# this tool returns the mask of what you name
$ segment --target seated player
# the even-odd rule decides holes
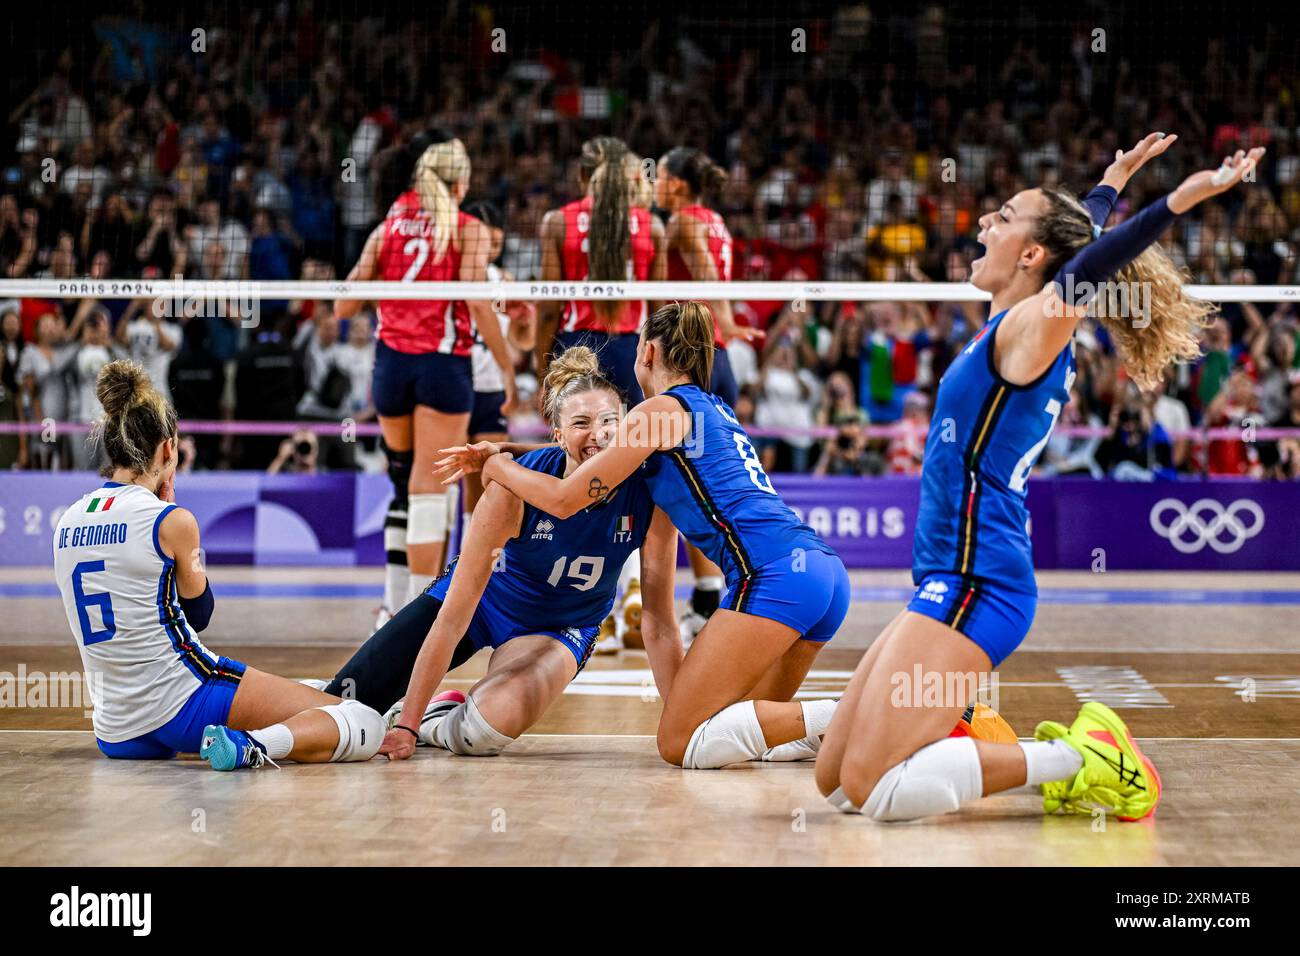
[[[614,598],[619,571],[633,551],[642,550],[646,593],[645,634],[661,689],[667,685],[683,653],[674,620],[675,528],[653,503],[644,482],[632,479],[615,494],[563,519],[524,504],[499,485],[489,488],[474,511],[461,554],[435,582],[375,634],[338,673],[327,689],[358,698],[378,709],[388,707],[406,690],[381,752],[396,760],[411,756],[418,741],[464,755],[494,756],[535,723],[585,664]],[[552,361],[545,380],[545,410],[559,444],[530,450],[519,459],[523,467],[558,477],[571,473],[607,445],[620,423],[622,396],[600,372],[598,356],[588,347],[574,346]],[[454,691],[432,697],[444,674],[485,646],[493,649],[487,675],[466,695]]]
[[[100,370],[95,391],[105,413],[99,427],[110,480],[72,504],[58,523],[53,544],[56,580],[87,672],[103,675],[94,697],[93,723],[100,751],[116,759],[168,759],[180,752],[198,752],[216,771],[259,766],[285,757],[300,762],[365,761],[378,751],[384,731],[382,716],[373,709],[212,654],[196,635],[209,624],[215,600],[200,561],[200,532],[193,514],[173,503],[178,456],[177,414],[137,363],[117,360]]]

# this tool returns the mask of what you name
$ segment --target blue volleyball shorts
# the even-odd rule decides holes
[[[944,623],[973,641],[987,653],[994,667],[998,666],[1022,643],[1032,624],[1036,609],[1037,594],[1011,590],[986,580],[979,580],[952,573],[928,573],[921,578],[907,609]]]
[[[842,560],[836,555],[819,550],[795,548],[789,555],[763,565],[746,577],[732,583],[720,606],[727,609],[775,620],[796,630],[803,640],[825,643],[833,637],[845,618],[851,599],[851,584]]]
[[[170,759],[178,753],[198,753],[203,731],[209,724],[226,725],[234,697],[246,668],[245,664],[219,656],[215,670],[191,695],[178,713],[161,727],[130,740],[112,743],[97,739],[98,746],[106,756],[116,759]]]

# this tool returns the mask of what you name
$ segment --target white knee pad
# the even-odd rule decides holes
[[[760,757],[765,762],[793,762],[815,760],[819,751],[821,741],[819,737],[810,736],[767,749]]]
[[[434,745],[463,756],[495,756],[514,740],[493,728],[480,711],[474,699],[471,695],[465,703],[456,707],[441,720],[433,730],[431,741]]]
[[[753,700],[730,705],[696,728],[685,751],[682,764],[684,769],[711,769],[760,758],[768,748],[756,714]]]
[[[906,760],[890,768],[880,779],[860,810],[863,814],[881,822],[912,820],[953,812],[982,794],[982,771],[975,742],[971,737],[945,738],[922,748]]]
[[[407,525],[409,518],[408,511],[404,508],[399,512],[389,511],[383,532],[385,552],[391,552],[405,554],[407,547]]]
[[[356,700],[346,699],[340,703],[318,708],[329,714],[337,724],[339,732],[339,741],[331,758],[331,762],[346,762],[367,761],[377,754],[383,741],[386,729],[384,718],[378,712]]]
[[[408,545],[437,544],[446,540],[449,523],[448,495],[444,493],[434,494],[411,494],[409,498],[406,541]]]
[[[822,736],[826,731],[833,717],[837,703],[835,699],[820,699],[800,702],[807,735],[803,738],[768,749],[762,756],[762,760],[770,762],[785,762],[815,759],[820,748]]]

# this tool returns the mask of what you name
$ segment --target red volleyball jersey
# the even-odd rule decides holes
[[[434,258],[433,218],[424,210],[415,191],[409,189],[397,199],[387,213],[378,259],[380,280],[410,282],[459,280],[461,253],[454,243],[449,243],[441,258]],[[462,300],[380,300],[378,304],[378,339],[390,348],[408,354],[440,353],[467,357],[470,353],[474,339],[472,322],[466,302]],[[471,217],[460,211],[457,224],[458,236]]]
[[[733,241],[722,216],[715,211],[701,205],[695,204],[681,208],[677,213],[704,222],[708,230],[708,252],[715,266],[719,281],[732,281]],[[670,281],[689,280],[696,278],[679,252],[674,249],[669,252],[668,277]],[[722,348],[726,344],[715,322],[715,345]]]
[[[593,199],[588,196],[563,207],[564,219],[564,237],[562,247],[562,278],[566,280],[587,280],[589,270],[588,254],[590,221]],[[650,214],[645,208],[633,207],[630,211],[631,257],[627,265],[628,279],[645,280],[649,278],[654,256]],[[572,300],[566,306],[560,331],[588,331],[610,332],[610,325],[593,310],[591,300]],[[621,303],[613,329],[616,334],[637,333],[646,315],[645,300],[633,300]]]

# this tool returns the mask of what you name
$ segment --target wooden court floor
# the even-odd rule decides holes
[[[660,762],[652,739],[660,707],[642,653],[597,657],[535,728],[498,758],[471,759],[423,749],[410,761],[215,774],[195,758],[159,763],[113,762],[98,755],[85,709],[14,697],[18,678],[78,671],[80,660],[45,570],[0,570],[0,852],[2,865],[548,864],[817,865],[1230,865],[1300,865],[1300,616],[1300,575],[1203,575],[1044,573],[1035,631],[998,674],[997,706],[1023,737],[1043,718],[1070,720],[1082,698],[1103,699],[1120,711],[1161,771],[1166,793],[1156,818],[1140,824],[1041,815],[1036,793],[1025,790],[997,796],[951,817],[885,827],[834,812],[817,796],[810,764],[754,764],[717,771],[683,771]],[[329,676],[365,636],[379,586],[375,571],[213,568],[219,610],[204,639],[212,649],[288,677]],[[857,572],[851,616],[803,687],[807,696],[837,695],[869,642],[902,604],[908,589],[904,572]],[[484,668],[484,654],[451,675],[446,686],[467,688]]]

